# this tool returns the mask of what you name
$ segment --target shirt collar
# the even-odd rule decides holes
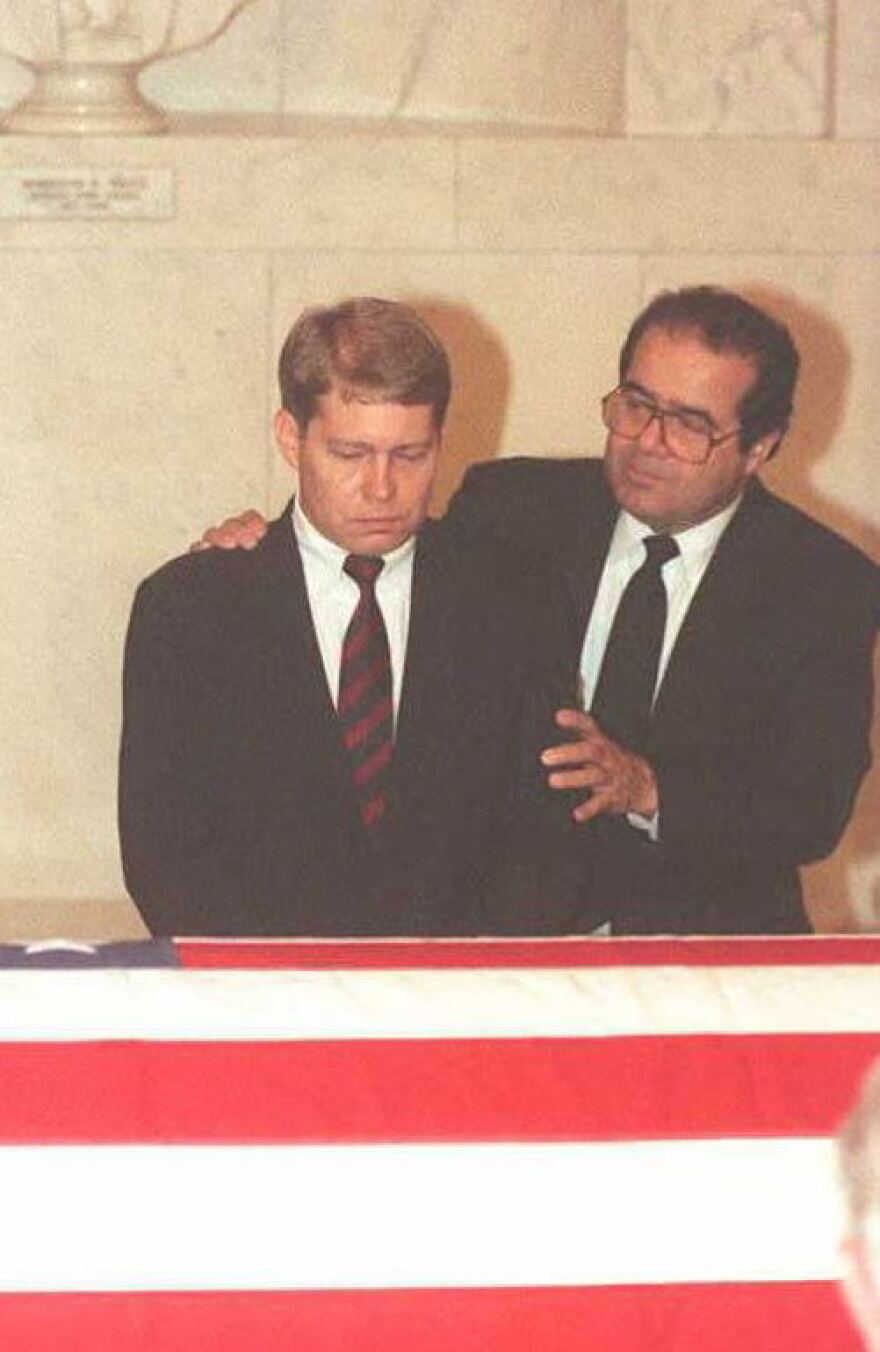
[[[741,496],[712,517],[682,531],[673,533],[679,549],[680,561],[686,573],[697,567],[704,566],[714,551],[723,533],[742,501]],[[641,563],[644,557],[643,540],[653,533],[651,528],[624,510],[620,510],[609,549],[608,561],[610,565],[621,564],[635,555]]]

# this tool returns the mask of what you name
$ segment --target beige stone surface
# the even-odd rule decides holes
[[[626,131],[631,134],[674,134],[744,136],[820,136],[826,128],[828,113],[827,69],[834,0],[737,0],[736,4],[708,5],[702,0],[628,0]]]
[[[284,17],[284,0],[257,0],[236,16],[226,30],[207,46],[195,49],[149,66],[140,79],[142,92],[163,108],[203,112],[254,113],[279,113],[281,108],[283,55],[281,34]]]
[[[880,14],[873,0],[836,0],[836,25],[833,130],[835,135],[843,137],[879,137],[880,133]]]
[[[315,116],[466,121],[560,127],[603,132],[620,130],[623,104],[624,0],[563,0],[550,7],[520,5],[519,0],[473,0],[465,7],[451,0],[352,0],[327,5],[313,0],[256,0],[210,46],[156,63],[140,77],[144,93],[165,108],[200,112],[289,114]],[[13,104],[27,88],[28,76],[5,55],[0,58],[0,108]]]
[[[174,178],[174,212],[167,220],[128,220],[122,230],[115,220],[0,220],[0,247],[62,248],[227,249],[261,250],[277,248],[448,248],[454,243],[455,142],[428,137],[347,135],[325,129],[298,136],[181,134],[150,138],[72,138],[0,137],[0,173],[5,168],[51,173],[53,166],[168,170]]]
[[[135,940],[147,937],[147,931],[134,905],[127,899],[94,900],[88,899],[73,900],[52,898],[27,901],[0,901],[0,942],[9,942],[56,939],[113,941],[118,940]]]
[[[515,123],[533,126],[569,126],[588,131],[609,131],[618,127],[622,100],[623,0],[559,0],[553,5],[522,4],[520,0],[472,0],[465,6],[454,0],[349,0],[343,5],[304,4],[284,35],[287,55],[284,102],[287,113],[341,113],[346,115]]]
[[[876,241],[878,188],[880,184],[880,144],[868,142],[667,139],[589,140],[533,137],[516,140],[466,139],[460,150],[460,243],[471,248],[695,254],[766,251],[862,252]]]
[[[115,832],[115,776],[118,739],[122,640],[134,585],[142,575],[187,546],[195,524],[220,514],[230,500],[259,500],[266,480],[264,315],[267,307],[266,275],[261,261],[248,256],[168,255],[150,258],[124,253],[0,253],[0,276],[8,334],[17,335],[0,350],[0,385],[4,447],[4,508],[0,547],[4,584],[0,600],[0,731],[4,751],[0,771],[0,895],[18,898],[113,896],[121,890]]]
[[[25,67],[11,56],[0,52],[0,109],[5,109],[14,105],[26,94],[33,84],[33,77]]]

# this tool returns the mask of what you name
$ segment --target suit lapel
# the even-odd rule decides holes
[[[272,524],[254,563],[261,569],[253,595],[257,627],[265,644],[263,677],[268,702],[277,713],[280,745],[298,746],[298,754],[314,757],[317,764],[324,764],[337,789],[336,798],[346,823],[357,818],[358,811],[347,758],[339,734],[339,725],[327,683],[308,600],[301,559],[292,532],[288,511]]]
[[[558,530],[560,522],[567,521],[567,527],[559,533],[554,554],[568,585],[581,635],[586,631],[618,512],[617,507],[606,487],[601,462],[589,460],[576,463],[580,472],[578,490],[570,494],[564,511],[555,515]]]
[[[442,721],[450,706],[448,691],[444,692],[444,671],[448,669],[455,645],[453,608],[449,600],[451,584],[449,568],[444,565],[443,552],[434,523],[427,522],[419,534],[414,565],[408,638],[400,705],[398,714],[390,796],[390,822],[394,833],[406,832],[430,779],[434,761],[445,740]]]

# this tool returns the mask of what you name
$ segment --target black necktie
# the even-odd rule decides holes
[[[392,682],[389,646],[385,624],[375,596],[375,584],[385,560],[374,556],[348,555],[342,569],[358,583],[360,597],[345,634],[342,651],[337,711],[342,727],[343,740],[349,755],[363,823],[371,834],[376,831],[386,811],[388,779],[392,753],[393,725]]]
[[[662,575],[663,566],[680,552],[675,541],[670,535],[656,534],[643,539],[647,558],[630,580],[622,595],[612,624],[590,710],[604,731],[615,740],[634,750],[642,749],[649,721],[666,623],[667,604]]]

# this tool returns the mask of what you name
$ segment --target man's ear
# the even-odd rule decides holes
[[[748,473],[753,474],[761,468],[772,457],[786,433],[786,425],[772,430],[754,442],[744,453]]]
[[[298,470],[301,435],[298,425],[292,414],[286,408],[280,408],[274,417],[274,431],[276,444],[282,456],[294,470]]]

